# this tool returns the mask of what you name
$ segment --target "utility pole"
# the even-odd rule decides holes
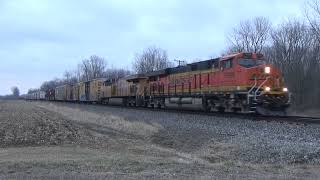
[[[182,63],[186,63],[185,62],[184,60],[174,60],[174,61],[178,62],[178,67],[180,67]]]

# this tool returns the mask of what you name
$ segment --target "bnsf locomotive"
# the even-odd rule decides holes
[[[290,104],[290,95],[286,86],[281,72],[271,64],[267,64],[262,54],[252,53],[238,53],[230,55],[177,67],[160,70],[143,74],[138,74],[115,80],[113,79],[96,79],[91,81],[57,87],[56,89],[47,91],[45,97],[48,100],[65,101],[86,102],[107,104],[117,99],[125,106],[139,106],[165,108],[171,106],[184,107],[194,105],[198,105],[205,111],[236,112],[253,113],[257,113],[265,115],[283,115]]]

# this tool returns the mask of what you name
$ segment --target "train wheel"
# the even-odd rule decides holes
[[[241,112],[241,108],[236,107],[232,107],[231,109],[233,113],[237,113]]]
[[[202,110],[205,112],[209,112],[211,109],[211,107],[206,103],[207,104],[202,104]]]
[[[205,112],[209,112],[211,109],[211,107],[210,107],[208,102],[206,98],[202,98],[202,110]]]
[[[124,107],[128,106],[128,103],[126,99],[123,99],[122,102],[123,106],[126,106]]]
[[[220,113],[224,113],[225,111],[225,107],[218,107],[218,112]]]

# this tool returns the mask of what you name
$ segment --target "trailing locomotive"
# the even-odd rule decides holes
[[[114,99],[119,99],[124,106],[139,106],[165,108],[169,106],[174,106],[181,107],[198,104],[205,111],[235,112],[252,113],[257,113],[265,115],[284,115],[286,110],[290,104],[290,95],[286,86],[280,70],[271,64],[267,64],[262,54],[250,53],[239,53],[194,63],[182,66],[141,74],[132,75],[118,80],[106,79],[97,79],[87,82],[83,82],[73,85],[66,85],[62,87],[57,87],[55,91],[55,100],[86,102],[91,102],[107,104]]]

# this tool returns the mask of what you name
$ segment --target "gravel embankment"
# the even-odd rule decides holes
[[[320,164],[320,126],[313,125],[305,126],[282,123],[244,120],[231,118],[220,118],[192,115],[179,115],[169,114],[155,115],[151,118],[163,125],[164,129],[159,133],[160,141],[155,138],[157,143],[161,143],[169,141],[168,145],[173,147],[182,151],[196,151],[204,147],[210,149],[206,144],[211,144],[213,152],[218,147],[220,143],[233,145],[225,150],[230,152],[226,153],[235,160],[256,163],[313,163]],[[153,116],[150,114],[138,118]],[[132,113],[130,113],[132,118]]]
[[[120,117],[123,119],[134,122],[142,122],[148,124],[158,124],[162,127],[158,132],[151,135],[150,138],[151,142],[167,148],[171,148],[181,152],[197,154],[204,159],[214,163],[227,160],[255,163],[290,164],[296,163],[311,164],[320,164],[320,125],[307,125],[307,126],[284,123],[246,120],[234,118],[209,116],[167,112],[161,112],[145,110],[141,110],[91,105],[85,105],[65,104],[62,106],[74,107],[106,116],[111,115]]]

